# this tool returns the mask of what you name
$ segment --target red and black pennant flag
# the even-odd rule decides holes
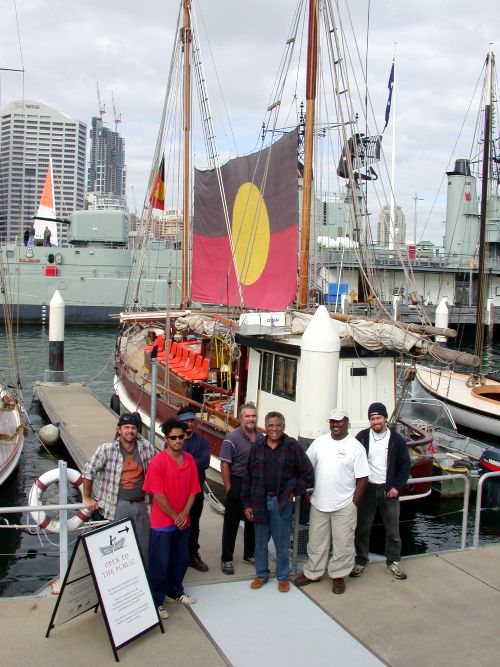
[[[165,174],[164,157],[163,157],[160,164],[153,186],[150,196],[150,201],[151,207],[155,209],[164,210],[165,202]]]
[[[233,249],[228,235],[221,195],[215,170],[195,171],[192,277],[191,299],[198,302],[276,310],[281,310],[294,301],[297,287],[298,249],[298,210],[297,131],[293,130],[263,151],[231,160],[222,167],[221,171],[232,233]]]

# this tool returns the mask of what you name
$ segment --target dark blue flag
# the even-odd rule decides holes
[[[391,69],[390,74],[388,85],[389,93],[385,113],[385,124],[383,130],[384,132],[389,122],[389,120],[392,100],[392,96],[394,84],[394,73],[395,65],[393,60]]]

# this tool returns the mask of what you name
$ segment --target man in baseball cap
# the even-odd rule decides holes
[[[116,435],[113,441],[102,444],[86,464],[83,471],[83,502],[92,511],[99,509],[105,519],[116,520],[128,517],[132,520],[144,562],[148,563],[149,529],[149,513],[150,507],[149,496],[142,491],[145,474],[151,460],[156,453],[155,448],[138,433],[142,423],[139,413],[124,413],[119,417]],[[94,479],[99,483],[95,485],[99,491],[94,496]]]
[[[388,429],[388,410],[382,402],[371,403],[368,409],[368,416],[370,427],[359,432],[356,437],[366,450],[370,472],[367,489],[358,508],[358,518],[355,539],[356,558],[354,567],[350,573],[350,577],[359,577],[368,563],[370,531],[378,508],[384,525],[386,536],[385,545],[386,571],[397,579],[406,579],[407,575],[400,565],[401,545],[399,526],[400,504],[399,497],[404,489],[410,473],[411,463],[406,443],[400,435]]]
[[[203,484],[206,479],[206,470],[209,466],[210,460],[210,451],[209,444],[206,438],[194,431],[196,423],[196,414],[191,406],[185,406],[178,409],[177,418],[184,423],[186,428],[183,449],[192,455],[195,460],[199,478],[200,486],[200,491],[196,496],[190,511],[190,522],[189,549],[190,553],[189,566],[199,571],[204,572],[208,571],[209,567],[201,558],[199,551],[200,520],[203,509],[204,499]]]
[[[328,564],[328,574],[332,580],[332,594],[342,594],[345,590],[344,578],[352,571],[354,563],[354,534],[357,517],[357,510],[368,481],[369,470],[365,451],[360,443],[348,432],[349,419],[346,409],[339,407],[332,410],[329,415],[330,432],[320,436],[314,440],[306,452],[313,466],[315,479],[314,491],[311,497],[308,550],[308,560],[302,573],[294,581],[299,586],[304,586],[321,579],[326,568],[331,540],[333,543],[333,552]]]

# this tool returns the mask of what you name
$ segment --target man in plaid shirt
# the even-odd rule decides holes
[[[138,413],[124,413],[119,418],[116,437],[113,441],[100,445],[89,461],[85,464],[83,472],[83,502],[92,512],[99,510],[106,520],[116,520],[127,517],[132,520],[143,559],[147,564],[149,541],[149,521],[150,501],[149,496],[142,491],[145,474],[151,460],[156,453],[155,448],[137,433],[142,424]]]

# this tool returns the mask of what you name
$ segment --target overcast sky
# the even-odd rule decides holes
[[[126,141],[129,205],[133,208],[130,186],[134,187],[136,204],[140,210],[146,187],[161,112],[178,8],[178,0],[87,0],[81,3],[58,0],[17,0],[18,37],[14,0],[0,0],[0,67],[20,68],[24,65],[25,75],[1,71],[0,108],[16,98],[43,102],[87,124],[98,111],[96,80],[108,112],[105,117],[112,125],[111,89],[123,119],[119,128]],[[478,106],[477,99],[460,134],[490,44],[499,45],[500,12],[494,0],[477,0],[473,4],[460,0],[371,0],[368,77],[372,100],[381,130],[387,96],[387,84],[394,48],[397,42],[397,139],[396,198],[405,212],[409,229],[413,230],[414,194],[418,195],[418,237],[440,242],[443,230],[446,186],[443,177],[456,158],[469,157]],[[197,0],[196,7],[207,69],[213,55],[240,154],[253,150],[290,26],[297,0]],[[363,58],[366,40],[368,0],[351,0],[350,5]]]

